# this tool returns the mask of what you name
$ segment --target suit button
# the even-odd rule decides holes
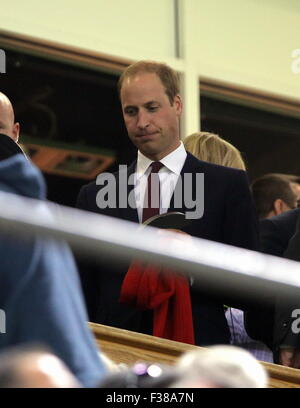
[[[286,322],[283,322],[283,327],[287,327],[288,326],[288,322],[284,321]]]

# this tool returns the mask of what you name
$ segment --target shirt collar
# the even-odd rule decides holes
[[[180,145],[173,151],[162,159],[160,161],[163,165],[175,174],[179,175],[181,171],[187,156],[186,151],[182,142],[180,142]],[[145,173],[149,167],[153,160],[148,158],[139,151],[138,151],[136,171],[136,175],[137,179],[141,178]]]

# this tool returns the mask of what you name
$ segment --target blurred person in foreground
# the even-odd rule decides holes
[[[99,388],[211,388],[263,388],[267,387],[268,374],[262,365],[247,351],[235,346],[223,345],[225,346],[210,346],[206,348],[189,351],[183,354],[172,366],[163,364],[155,363],[139,362],[121,372],[110,374],[99,384]]]
[[[179,378],[171,386],[175,388],[266,388],[268,376],[263,366],[247,351],[235,346],[224,345],[222,346],[211,346],[204,349],[192,351],[186,353],[180,357],[176,364],[176,368]]]
[[[79,388],[81,385],[63,362],[47,348],[39,345],[33,345],[24,347],[21,346],[8,348],[0,353],[0,388]]]
[[[77,271],[71,251],[65,243],[31,234],[19,236],[18,231],[13,227],[0,230],[0,255],[1,259],[0,278],[0,309],[5,319],[5,324],[0,333],[0,351],[12,346],[34,343],[38,343],[49,347],[56,356],[61,359],[83,385],[89,387],[94,386],[101,378],[105,370],[99,358],[97,346],[87,325],[87,317]],[[7,192],[44,201],[46,197],[46,188],[44,180],[39,170],[26,159],[17,143],[18,138],[19,126],[15,126],[13,110],[8,98],[0,94],[0,180],[0,192]],[[40,202],[35,205],[40,207]],[[47,209],[44,216],[47,217]]]

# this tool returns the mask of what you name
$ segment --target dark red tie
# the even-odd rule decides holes
[[[151,168],[151,171],[148,177],[147,182],[147,186],[145,192],[144,206],[143,211],[142,222],[144,222],[150,218],[160,213],[160,185],[158,172],[163,166],[163,164],[159,162],[154,162],[150,164]]]
[[[152,334],[155,336],[195,345],[191,299],[188,279],[177,274],[164,267],[147,263],[142,263],[136,260],[132,262],[127,272],[123,281],[120,296],[120,303],[129,304],[140,310],[143,310],[143,324],[147,327],[147,331],[152,325]],[[160,186],[158,172],[163,165],[159,162],[155,162],[151,164],[151,171],[148,177],[143,210],[142,223],[154,216],[159,214]]]

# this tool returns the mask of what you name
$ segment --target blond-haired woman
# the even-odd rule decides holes
[[[246,170],[246,167],[240,151],[230,143],[226,141],[216,134],[207,132],[199,132],[192,134],[184,139],[183,142],[186,149],[188,151],[196,157],[204,161],[237,169]]]

